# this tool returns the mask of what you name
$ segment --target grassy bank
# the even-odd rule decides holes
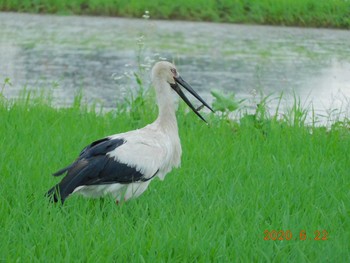
[[[115,133],[141,127],[155,118],[156,110],[151,100],[141,98],[133,103],[131,112],[126,110],[127,106],[119,105],[117,111],[101,115],[81,104],[78,96],[72,108],[54,109],[48,100],[42,97],[36,99],[26,95],[13,102],[0,99],[0,132],[1,136],[0,167],[0,261],[9,262],[20,261],[41,262],[45,261],[66,262],[222,262],[226,261],[249,262],[307,262],[311,261],[344,262],[350,257],[349,240],[350,217],[348,205],[350,201],[349,191],[350,133],[346,123],[337,123],[330,130],[320,127],[306,127],[301,119],[293,125],[287,120],[244,115],[240,122],[233,122],[212,115],[206,116],[211,126],[206,126],[192,113],[179,112],[178,117],[183,149],[182,167],[170,173],[163,182],[155,180],[140,198],[116,207],[112,199],[93,200],[74,195],[62,206],[49,204],[43,193],[58,180],[50,174],[73,160],[82,148],[93,140]],[[274,231],[284,230],[283,240],[263,240],[268,236],[267,229],[274,239]],[[292,240],[287,240],[286,230],[292,231]]]
[[[118,0],[56,0],[50,1],[40,0],[36,1],[28,0],[0,0],[0,10],[7,11],[42,13],[75,14],[112,16],[133,17],[141,17],[145,10],[149,11],[152,18],[159,19],[178,19],[200,21],[265,24],[282,25],[350,28],[350,1],[342,0],[247,0],[227,0],[221,1],[211,0],[207,1],[201,0],[185,1],[187,0],[173,1],[166,1],[156,0],[144,1],[132,0],[128,1]]]

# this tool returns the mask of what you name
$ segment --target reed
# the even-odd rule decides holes
[[[153,19],[175,19],[199,21],[266,24],[296,26],[350,28],[350,22],[349,10],[350,6],[350,1],[344,0],[252,0],[248,1],[244,0],[225,0],[221,1],[211,0],[196,0],[188,1],[184,0],[172,1],[153,0],[145,1],[131,0],[127,1],[121,0],[53,0],[49,1],[41,0],[0,0],[0,10],[6,11],[42,13],[92,15],[134,17],[141,17],[145,10],[149,11]]]

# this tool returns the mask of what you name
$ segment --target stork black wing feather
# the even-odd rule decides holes
[[[54,173],[53,172],[53,176],[60,176],[62,175],[70,169],[81,159],[86,155],[91,154],[89,155],[96,153],[103,154],[108,148],[111,144],[112,143],[107,144],[107,146],[105,142],[110,141],[108,142],[112,141],[108,138],[104,138],[93,142],[89,145],[84,148],[80,153],[79,156],[76,161],[66,167],[63,168]],[[124,143],[124,140],[117,139],[117,144],[115,148]],[[114,141],[116,140],[111,140]],[[91,150],[94,149],[93,151]]]
[[[57,202],[59,199],[63,203],[66,198],[78,187],[84,185],[94,185],[118,183],[126,184],[138,181],[146,181],[143,174],[138,171],[135,167],[131,167],[108,156],[107,153],[114,150],[126,142],[122,139],[113,139],[105,138],[94,142],[83,149],[75,162],[53,174],[56,175],[60,175],[67,172],[67,174],[60,183],[55,186],[48,191],[47,195],[51,196],[53,201]]]

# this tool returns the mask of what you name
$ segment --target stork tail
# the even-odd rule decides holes
[[[56,203],[59,201],[61,201],[62,205],[64,203],[65,197],[62,196],[60,189],[59,184],[57,184],[49,190],[46,194],[47,197],[49,197],[50,201]]]

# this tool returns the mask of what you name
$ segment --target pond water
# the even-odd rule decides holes
[[[97,17],[37,15],[14,13],[0,13],[0,84],[4,83],[5,78],[10,78],[12,85],[5,88],[4,93],[7,97],[16,97],[23,88],[32,89],[46,89],[51,91],[56,105],[61,106],[70,104],[78,90],[82,90],[86,102],[97,102],[110,109],[130,91],[138,88],[132,72],[141,69],[140,73],[148,86],[149,78],[149,68],[155,60],[166,59],[175,62],[181,74],[206,100],[211,101],[210,91],[216,89],[225,92],[235,92],[237,99],[246,99],[246,103],[253,107],[254,103],[259,103],[260,97],[272,94],[270,98],[276,98],[283,92],[282,106],[289,105],[293,100],[294,93],[305,107],[312,106],[318,115],[329,115],[331,109],[346,115],[349,111],[350,85],[350,32],[346,30],[324,29],[315,29],[191,22]],[[273,99],[269,104],[272,108],[276,106],[278,99]]]

